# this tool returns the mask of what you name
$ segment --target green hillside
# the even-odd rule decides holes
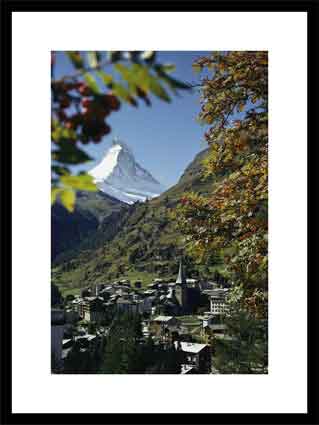
[[[121,210],[126,208],[126,204],[101,192],[79,192],[77,194],[77,201],[75,211],[72,213],[68,212],[61,203],[57,202],[51,207],[51,258],[53,262],[57,262],[61,256],[65,253],[75,249],[80,246],[81,242],[90,237],[95,233],[102,223],[109,220],[113,221],[113,216],[118,214]]]
[[[64,254],[55,265],[52,274],[53,281],[64,288],[72,288],[81,287],[95,283],[101,283],[120,278],[128,278],[132,280],[140,279],[147,285],[153,277],[168,278],[175,278],[178,266],[178,257],[183,250],[184,242],[183,237],[179,234],[171,217],[171,213],[183,193],[189,191],[199,192],[203,194],[208,193],[212,188],[212,180],[202,180],[200,173],[201,163],[208,151],[203,151],[196,156],[194,160],[187,168],[177,184],[159,197],[144,203],[136,203],[122,210],[113,223],[108,220],[100,225],[96,232],[79,244],[76,250],[72,250]],[[185,258],[188,274],[194,276],[212,272],[205,267],[194,264],[189,257]]]

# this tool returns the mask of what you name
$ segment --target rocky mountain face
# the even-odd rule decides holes
[[[101,191],[119,200],[128,204],[132,204],[137,201],[144,201],[158,196],[164,191],[164,187],[146,170],[137,163],[131,150],[124,142],[116,139],[108,150],[100,163],[89,172],[93,177],[97,185]]]
[[[54,277],[58,285],[79,287],[110,280],[114,280],[120,277],[149,279],[151,275],[164,277],[173,276],[177,273],[178,265],[177,258],[184,244],[183,236],[179,233],[170,215],[185,192],[192,191],[200,193],[204,195],[212,190],[213,180],[202,180],[200,172],[201,164],[208,151],[199,153],[185,171],[177,184],[154,199],[142,203],[138,201],[132,205],[127,205],[125,209],[121,209],[121,214],[115,218],[111,226],[108,220],[102,222],[96,232],[82,241],[75,250],[70,250],[59,260]],[[190,260],[187,266],[188,272],[195,276],[199,270]]]

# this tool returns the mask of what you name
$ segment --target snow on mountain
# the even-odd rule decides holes
[[[117,139],[113,143],[100,163],[89,172],[94,179],[99,189],[103,192],[126,203],[131,204],[137,201],[144,201],[160,195],[165,189],[151,174],[136,162],[132,150],[123,142]]]

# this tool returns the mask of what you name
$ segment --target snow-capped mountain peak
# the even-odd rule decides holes
[[[88,172],[91,174],[100,190],[126,203],[131,204],[137,201],[143,201],[160,195],[165,189],[151,174],[137,163],[131,149],[125,142],[115,139],[103,158],[100,163]]]

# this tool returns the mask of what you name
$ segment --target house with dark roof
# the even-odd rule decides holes
[[[150,321],[150,326],[149,328],[151,333],[156,336],[161,337],[170,337],[173,331],[174,332],[178,331],[180,324],[179,320],[176,317],[170,316],[159,315],[154,318]]]

